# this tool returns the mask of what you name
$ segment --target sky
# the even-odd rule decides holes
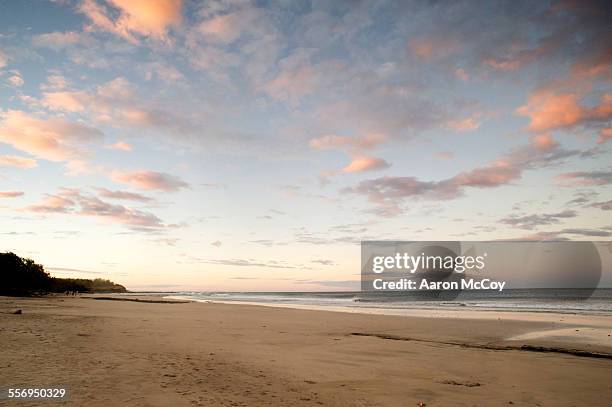
[[[299,1],[63,0],[0,2],[0,249],[35,259],[56,277],[110,278],[134,290],[310,291],[359,288],[361,240],[609,240],[612,235],[612,10],[602,1],[526,1]]]

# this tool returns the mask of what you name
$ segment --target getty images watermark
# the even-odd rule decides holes
[[[465,291],[481,290],[500,293],[508,289],[551,288],[576,290],[577,299],[590,297],[600,283],[604,269],[609,273],[612,266],[612,242],[532,241],[498,241],[490,242],[456,241],[364,241],[361,245],[361,291],[387,293],[399,293],[403,292],[424,293],[435,298],[446,299],[455,298]]]

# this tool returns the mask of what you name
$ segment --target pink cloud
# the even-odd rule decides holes
[[[64,91],[44,92],[43,97],[41,101],[42,105],[51,110],[74,112],[82,112],[86,110],[94,113],[100,116],[110,115],[116,109],[123,109],[134,104],[134,92],[129,82],[124,77],[118,77],[110,81],[96,87],[94,91]]]
[[[124,77],[118,77],[87,91],[56,91],[44,92],[40,104],[50,110],[82,114],[92,121],[117,126],[128,126],[152,128],[177,128],[186,129],[191,125],[188,120],[173,115],[167,111],[154,110],[138,99],[133,87]]]
[[[597,202],[590,205],[591,207],[595,207],[605,211],[612,211],[612,200],[608,200],[610,201],[601,202]]]
[[[41,89],[46,90],[58,90],[65,89],[68,85],[68,81],[64,76],[60,75],[49,75],[47,78],[47,83],[41,85]]]
[[[79,11],[88,17],[91,23],[88,29],[93,30],[101,30],[109,32],[124,38],[129,41],[135,43],[138,35],[159,40],[167,40],[167,32],[169,28],[178,26],[182,20],[182,0],[158,0],[154,1],[144,0],[109,0],[106,4],[111,6],[111,10],[94,0],[84,0],[79,7]]]
[[[354,137],[335,135],[326,135],[311,139],[309,142],[310,147],[320,150],[328,150],[333,149],[343,151],[352,157],[350,164],[340,170],[342,173],[351,173],[378,170],[390,167],[389,163],[383,159],[363,154],[363,150],[371,150],[387,139],[386,135],[379,133],[371,133],[361,137]],[[321,174],[321,180],[324,184],[330,176],[336,175],[339,171],[335,170],[331,171],[326,171]]]
[[[264,83],[259,87],[271,98],[285,102],[294,107],[298,105],[303,98],[329,86],[334,88],[339,86],[338,79],[340,74],[346,70],[346,65],[340,60],[333,59],[317,62],[312,61],[312,50],[303,49],[299,49],[277,62],[279,67],[273,78]]]
[[[86,45],[91,43],[91,39],[86,36],[86,34],[71,31],[66,32],[54,32],[37,35],[32,39],[33,45],[40,47],[45,47],[57,50],[64,49],[78,44],[82,44]]]
[[[554,178],[557,181],[568,186],[591,186],[612,184],[612,171],[579,171],[575,172],[570,172],[561,174]]]
[[[533,131],[545,131],[553,129],[572,127],[586,122],[599,121],[601,122],[609,120],[612,115],[612,94],[604,94],[599,105],[594,107],[587,107],[580,105],[578,95],[574,93],[554,93],[547,90],[533,93],[529,98],[527,103],[516,110],[517,114],[529,117],[530,120],[529,129]]]
[[[22,111],[9,110],[0,114],[0,141],[8,144],[19,150],[26,152],[40,158],[52,161],[66,161],[81,158],[85,153],[83,146],[88,143],[100,139],[102,135],[98,130],[84,125],[70,122],[60,118],[42,119],[32,116]]]
[[[401,205],[404,198],[415,198],[439,200],[446,199],[453,199],[464,195],[468,188],[494,188],[509,184],[521,178],[524,171],[549,166],[569,157],[579,156],[582,152],[563,150],[549,135],[531,137],[529,144],[516,148],[487,165],[462,172],[454,176],[438,181],[423,181],[411,176],[388,176],[362,181],[352,188],[347,188],[342,192],[363,194],[379,208],[374,212],[387,216],[393,216],[402,212]],[[607,173],[598,175],[599,178],[605,177]]]
[[[512,71],[518,69],[522,64],[521,60],[513,59],[503,59],[489,58],[484,60],[485,64],[497,70],[504,71]]]
[[[484,59],[484,64],[495,70],[502,71],[514,71],[526,65],[550,54],[563,46],[563,41],[566,37],[563,35],[552,35],[541,37],[536,45],[527,44],[523,41],[513,41],[501,50],[494,50],[496,56],[486,56]]]
[[[544,55],[550,47],[548,46],[551,44],[543,44],[542,46],[531,49],[521,49],[515,45],[512,48],[507,54],[501,57],[489,57],[484,59],[484,64],[498,71],[514,71],[535,60],[539,57]]]
[[[469,79],[469,75],[464,68],[457,68],[455,71],[455,75],[459,78],[464,81],[468,81]]]
[[[602,144],[610,140],[612,140],[612,128],[610,127],[608,127],[601,130],[600,135],[598,141],[599,144]]]
[[[358,156],[353,158],[350,164],[342,169],[342,172],[347,173],[351,173],[369,171],[384,169],[390,167],[390,164],[383,159],[374,157],[366,156]]]
[[[8,58],[5,53],[2,52],[2,50],[0,50],[0,68],[4,68],[8,63]]]
[[[5,155],[0,157],[0,166],[6,166],[20,168],[25,169],[29,168],[33,168],[37,166],[36,160],[29,158],[17,156]]]
[[[20,74],[14,74],[8,78],[9,83],[14,86],[19,87],[23,86],[25,82],[24,81]]]
[[[116,182],[133,186],[134,187],[147,190],[157,190],[169,192],[176,191],[183,188],[187,188],[189,185],[176,176],[165,173],[150,171],[134,171],[132,172],[116,171],[111,172],[111,179]]]
[[[412,54],[424,60],[428,61],[441,59],[457,53],[461,49],[459,42],[455,39],[444,36],[445,37],[429,36],[431,37],[426,37],[414,39],[409,42],[409,49]]]
[[[27,211],[46,214],[47,213],[68,213],[72,211],[75,204],[73,200],[61,195],[49,195],[40,202],[41,203],[31,205],[25,208]]]
[[[60,92],[47,92],[43,93],[42,105],[52,110],[61,110],[71,112],[80,112],[85,110],[85,106],[90,104],[87,102],[93,102],[92,98],[84,92],[73,92],[64,91]]]
[[[176,82],[185,78],[183,75],[178,69],[171,65],[166,63],[160,62],[153,62],[155,63],[148,64],[146,68],[146,72],[145,76],[147,80],[151,80],[156,77],[166,82]]]
[[[499,160],[490,165],[475,169],[467,172],[463,172],[455,176],[450,182],[458,187],[467,187],[465,186],[485,188],[494,187],[506,184],[521,177],[522,169],[505,160]]]
[[[267,83],[264,88],[267,94],[276,99],[289,102],[295,106],[302,97],[310,93],[314,90],[319,78],[318,77],[319,73],[314,67],[307,65],[296,68],[284,70],[280,72],[277,76]]]
[[[440,152],[436,153],[436,157],[442,160],[450,160],[454,158],[454,153],[446,151],[444,152]]]
[[[202,33],[209,35],[223,42],[230,43],[237,39],[240,35],[241,31],[241,27],[234,24],[235,15],[229,14],[227,15],[220,15],[205,21],[201,24],[199,28]]]
[[[572,67],[571,72],[572,77],[580,79],[589,78],[595,78],[600,77],[609,81],[612,77],[612,54],[609,50],[609,46],[605,46],[597,52],[591,53],[576,62]]]
[[[458,120],[453,120],[448,122],[447,125],[448,128],[458,131],[463,131],[463,132],[475,130],[479,128],[481,124],[477,117],[480,115],[476,115]]]
[[[24,195],[24,192],[20,191],[0,191],[0,198],[14,198],[19,197]]]
[[[122,200],[138,201],[143,202],[152,202],[153,200],[152,198],[144,195],[127,191],[116,191],[110,190],[103,188],[96,188],[99,196],[106,198]]]
[[[547,150],[556,147],[558,144],[553,138],[551,134],[546,133],[546,134],[537,135],[532,137],[531,142],[532,140],[532,145],[539,149]]]
[[[119,141],[107,147],[110,149],[124,151],[128,152],[132,150],[131,146],[127,143],[122,141]]]
[[[202,22],[199,27],[199,31],[205,35],[207,39],[225,43],[231,43],[238,39],[244,31],[248,29],[253,24],[254,20],[258,18],[259,14],[255,8],[251,7],[243,7],[238,10],[227,14],[219,15],[213,17]]]
[[[79,190],[63,188],[56,194],[49,195],[39,203],[24,208],[26,211],[44,214],[53,214],[51,213],[96,217],[113,222],[122,224],[135,229],[146,231],[153,231],[161,229],[166,226],[158,217],[151,213],[121,205],[113,204],[106,202],[95,196],[83,194]]]
[[[387,140],[387,136],[379,133],[371,133],[361,137],[354,137],[335,135],[326,135],[311,139],[308,144],[313,148],[321,150],[334,149],[347,151],[360,150],[368,150],[373,148]]]

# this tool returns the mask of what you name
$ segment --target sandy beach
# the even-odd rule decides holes
[[[118,301],[82,297],[16,298],[1,297],[0,302],[0,386],[66,386],[71,394],[67,401],[47,401],[48,405],[203,406],[418,406],[483,406],[506,405],[555,406],[612,405],[612,316],[474,312],[439,315],[390,316],[209,303],[181,303]],[[36,405],[25,401],[4,401],[5,405]],[[23,314],[12,314],[19,308]],[[161,297],[147,299],[160,301]]]

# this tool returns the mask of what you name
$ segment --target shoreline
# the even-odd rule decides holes
[[[222,301],[224,300],[194,299],[187,296],[162,296],[162,298],[178,301],[186,301],[200,303],[259,306],[274,308],[281,308],[356,314],[435,318],[447,318],[496,319],[500,316],[509,317],[513,319],[527,321],[549,321],[557,317],[566,318],[581,317],[588,318],[592,317],[612,320],[612,311],[608,312],[603,311],[575,312],[556,310],[543,310],[521,309],[512,310],[507,308],[502,309],[466,307],[457,306],[451,307],[407,307],[403,308],[355,306],[341,306],[261,302],[234,300]]]
[[[554,319],[515,319],[525,315],[505,315],[494,318],[399,316],[319,311],[247,305],[187,302],[171,304],[148,301],[159,297],[139,298],[146,301],[108,300],[108,295],[83,297],[19,298],[0,297],[0,345],[7,351],[0,353],[0,385],[46,385],[63,383],[70,387],[71,400],[65,405],[200,405],[367,406],[444,405],[496,405],[512,403],[520,405],[598,405],[607,400],[612,402],[612,391],[608,379],[612,374],[612,344],[607,336],[598,344],[592,332],[611,332],[612,318],[559,315]],[[23,315],[10,314],[14,309],[23,309]],[[549,330],[556,335],[538,335]]]

